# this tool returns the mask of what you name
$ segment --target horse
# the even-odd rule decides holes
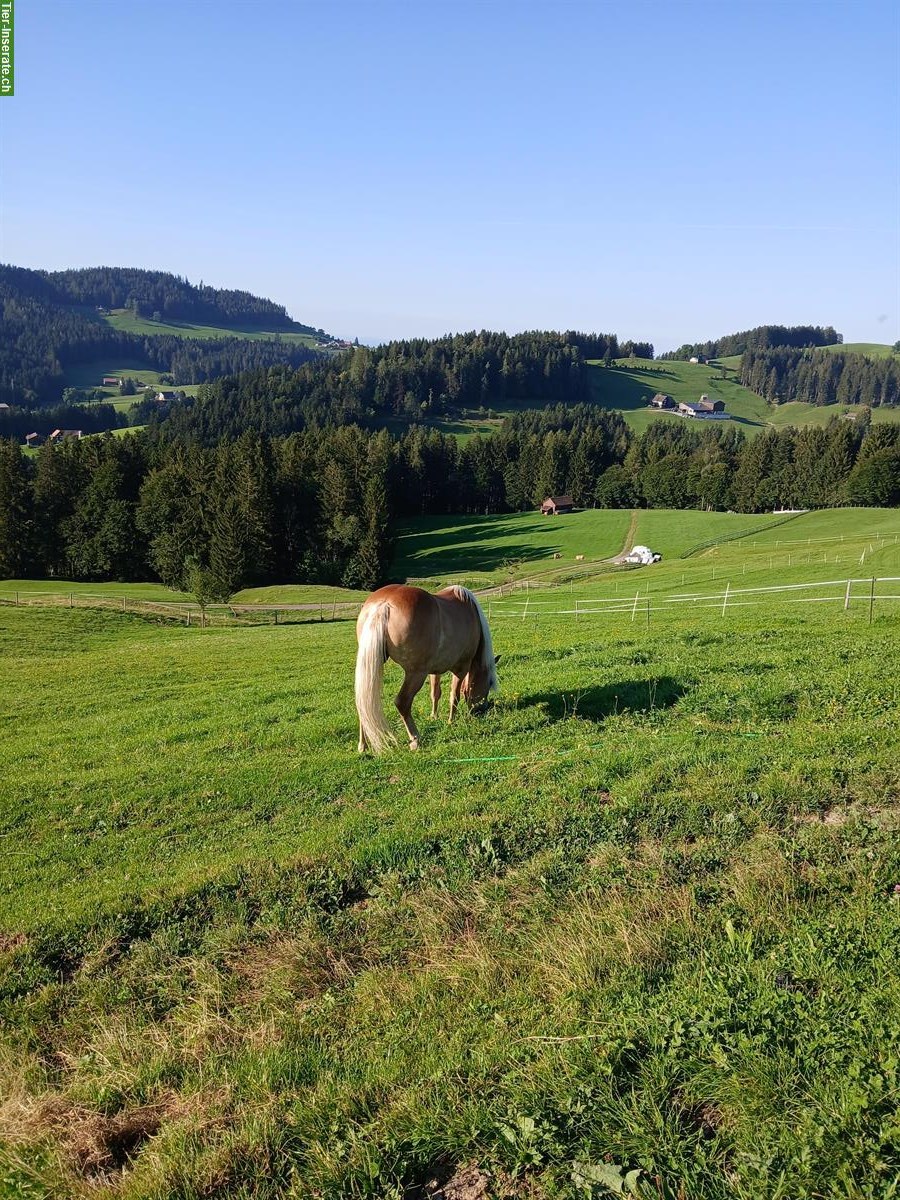
[[[409,737],[410,750],[418,749],[419,733],[411,713],[412,702],[430,674],[431,678],[432,718],[436,717],[441,691],[441,675],[451,671],[450,719],[452,723],[461,692],[471,709],[478,710],[498,686],[496,668],[499,656],[494,656],[489,626],[474,593],[460,586],[448,587],[435,594],[407,585],[388,585],[373,592],[361,607],[356,628],[358,647],[355,675],[355,697],[360,729],[358,749],[361,754],[370,746],[376,754],[397,741],[386,722],[381,700],[384,664],[390,658],[402,667],[406,675],[395,701]]]

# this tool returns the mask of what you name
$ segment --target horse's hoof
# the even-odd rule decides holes
[[[409,745],[410,751],[417,751],[419,747],[419,743],[418,738],[414,738],[416,739],[411,739]]]

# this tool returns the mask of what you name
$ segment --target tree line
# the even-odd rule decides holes
[[[831,326],[826,327],[805,325],[801,326],[763,325],[752,329],[699,343],[683,345],[676,350],[664,353],[659,357],[664,360],[685,360],[695,357],[715,358],[742,354],[748,350],[757,350],[772,347],[790,347],[797,348],[818,347],[842,343],[844,337]]]
[[[516,414],[494,434],[461,443],[435,430],[413,425],[399,435],[351,426],[312,428],[275,437],[253,431],[210,445],[167,438],[158,430],[119,439],[108,436],[44,448],[28,459],[12,441],[0,441],[0,576],[108,580],[158,579],[172,587],[191,589],[198,570],[208,580],[207,592],[223,598],[243,586],[280,582],[319,582],[371,589],[390,576],[392,520],[409,515],[522,511],[534,509],[546,495],[569,493],[579,506],[705,508],[760,512],[775,508],[849,504],[900,505],[900,426],[871,423],[868,408],[853,422],[835,418],[827,426],[765,431],[752,441],[731,427],[658,422],[636,437],[618,414],[587,405]]]
[[[377,426],[387,418],[407,423],[424,422],[458,414],[462,410],[484,410],[517,402],[578,404],[589,398],[587,360],[631,353],[652,355],[652,345],[619,341],[615,334],[606,335],[534,331],[516,335],[481,331],[430,339],[398,341],[373,348],[359,346],[343,355],[311,362],[293,371],[280,366],[214,381],[200,390],[196,402],[173,413],[166,426],[167,436],[178,439],[195,438],[208,445],[251,428],[276,437],[311,425],[362,423]]]
[[[851,353],[779,347],[746,351],[742,356],[740,378],[741,384],[775,404],[799,401],[820,405],[838,404],[874,407],[900,404],[900,355],[877,358]]]

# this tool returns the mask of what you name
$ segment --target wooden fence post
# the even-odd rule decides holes
[[[636,613],[639,597],[639,591],[636,591],[633,606],[631,618],[631,622],[633,623],[635,619]]]
[[[722,612],[724,616],[726,610],[730,589],[730,581],[726,584],[726,589],[723,601]]]
[[[869,624],[872,624],[875,593],[875,588],[876,580],[874,576],[871,580],[869,616]]]
[[[844,604],[844,609],[845,613],[848,610],[850,601],[851,593],[852,580],[848,580],[846,590]]]

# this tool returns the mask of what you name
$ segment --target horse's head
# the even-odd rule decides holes
[[[462,692],[471,711],[478,713],[484,711],[489,694],[493,690],[497,690],[496,665],[501,655],[493,657],[493,662],[486,664],[481,661],[473,662],[468,673],[463,682]]]

